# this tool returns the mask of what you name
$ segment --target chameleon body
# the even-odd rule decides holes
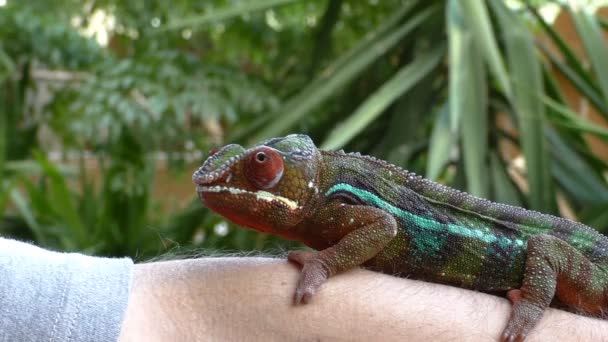
[[[504,294],[513,302],[511,317],[501,337],[502,341],[518,341],[524,339],[541,318],[545,308],[552,304],[580,313],[601,317],[608,308],[608,238],[580,223],[475,197],[428,180],[381,160],[355,153],[318,150],[307,135],[292,135],[271,139],[248,149],[233,144],[224,147],[209,157],[193,176],[199,197],[204,205],[237,224],[302,242],[320,252],[294,251],[287,257],[303,266],[294,296],[296,304],[307,303],[325,280],[332,275],[359,266],[376,271],[491,293]]]

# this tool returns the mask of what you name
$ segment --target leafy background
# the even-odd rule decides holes
[[[36,242],[48,248],[102,255],[129,255],[140,260],[165,253],[194,249],[270,251],[295,244],[232,226],[197,203],[189,177],[210,148],[230,142],[249,144],[265,138],[296,132],[308,133],[323,149],[341,148],[371,154],[438,181],[482,197],[572,218],[608,233],[608,153],[606,148],[608,109],[608,17],[592,1],[561,3],[545,1],[409,0],[220,0],[171,2],[156,0],[65,0],[31,1],[0,0],[0,235]]]

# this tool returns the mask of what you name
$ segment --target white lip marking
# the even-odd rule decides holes
[[[298,202],[293,200],[264,191],[259,191],[253,192],[232,187],[218,186],[207,187],[203,186],[197,186],[197,192],[228,192],[234,195],[242,194],[246,194],[255,195],[258,200],[264,200],[270,202],[274,200],[278,200],[286,205],[291,209],[294,210],[299,208]]]

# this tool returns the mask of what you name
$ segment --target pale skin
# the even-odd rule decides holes
[[[248,257],[244,258],[205,258],[157,262],[136,265],[130,299],[122,329],[120,341],[206,341],[210,340],[225,341],[279,341],[367,341],[371,340],[394,341],[416,340],[449,341],[494,341],[498,339],[510,314],[511,304],[503,298],[453,287],[401,278],[360,269],[355,269],[333,277],[321,287],[309,304],[293,306],[293,293],[300,272],[297,266],[280,259]],[[608,322],[581,316],[555,309],[548,309],[541,321],[528,338],[527,342],[557,340],[608,341]]]

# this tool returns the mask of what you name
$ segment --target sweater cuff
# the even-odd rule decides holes
[[[48,251],[22,242],[0,239],[0,327],[0,340],[21,341],[38,341],[42,340],[65,341],[116,341],[119,337],[121,326],[127,306],[132,275],[133,262],[125,257],[121,259],[94,257],[73,253],[61,253]]]

